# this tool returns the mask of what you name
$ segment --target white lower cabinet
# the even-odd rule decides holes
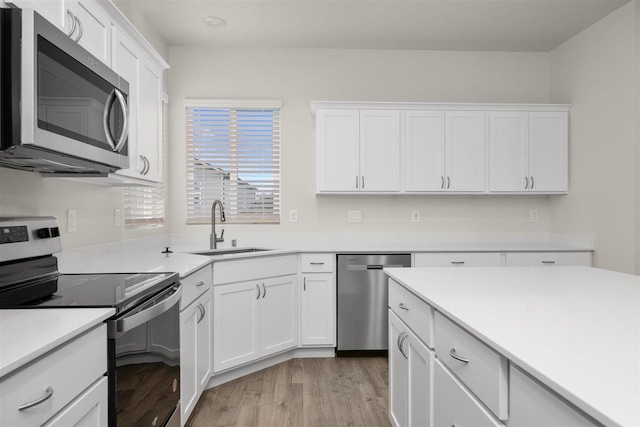
[[[302,281],[300,289],[300,346],[336,346],[336,312],[335,293],[336,293],[334,268],[335,264],[335,254],[329,253],[310,253],[301,255],[300,260],[301,277]]]
[[[510,416],[507,425],[511,427],[527,427],[550,426],[575,427],[594,427],[600,424],[592,420],[586,415],[573,408],[562,400],[554,395],[543,386],[539,384],[519,369],[510,365]]]
[[[434,252],[430,253],[415,253],[414,267],[498,267],[502,265],[502,253],[498,252]]]
[[[226,285],[214,286],[214,315],[213,319],[214,341],[214,372],[218,372],[297,346],[297,309],[296,274],[280,277],[254,280]]]
[[[447,368],[436,358],[434,373],[434,397],[433,401],[434,413],[434,427],[448,427],[452,426],[461,427],[503,427],[504,425],[495,418],[490,412],[463,384],[456,376],[449,372]]]
[[[185,425],[199,398],[208,382],[211,375],[212,349],[212,320],[211,316],[212,310],[212,291],[209,289],[186,308],[180,312],[181,375],[180,379],[181,401],[181,425]]]
[[[389,309],[389,376],[390,420],[395,427],[413,426],[428,427],[433,425],[432,408],[432,394],[433,386],[432,375],[435,355],[393,312]]]
[[[107,340],[106,325],[103,324],[62,345],[39,359],[4,378],[0,382],[0,426],[22,427],[39,426],[49,420],[56,426],[74,425],[74,422],[83,422],[79,425],[107,426],[106,409],[107,393],[105,387],[98,383],[103,380],[107,369]],[[20,406],[31,404],[29,408],[20,410]]]
[[[590,251],[583,252],[511,252],[506,254],[506,266],[591,266],[592,262],[592,256]]]
[[[108,384],[107,377],[102,377],[81,395],[54,417],[42,426],[45,427],[66,427],[70,426],[77,427],[90,427],[107,426],[108,420]]]

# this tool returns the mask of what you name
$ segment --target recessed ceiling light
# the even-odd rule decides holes
[[[215,16],[208,16],[203,19],[203,22],[207,25],[211,27],[218,28],[222,27],[226,25],[226,21],[222,18]]]

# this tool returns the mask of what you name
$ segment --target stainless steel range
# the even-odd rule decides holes
[[[117,313],[107,321],[108,337],[108,370],[109,398],[109,426],[180,426],[180,367],[179,302],[181,291],[177,273],[60,274],[57,267],[57,259],[53,254],[61,251],[61,240],[57,219],[50,217],[29,218],[0,218],[0,309],[22,308],[47,309],[78,307],[113,307]]]

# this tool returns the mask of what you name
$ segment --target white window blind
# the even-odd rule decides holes
[[[162,141],[163,183],[158,185],[151,187],[125,187],[124,192],[124,213],[125,229],[132,229],[154,227],[158,227],[164,225],[165,221],[165,188],[164,183],[167,179],[167,158],[166,154],[168,142],[166,127],[167,105],[166,100],[163,100],[162,119]]]
[[[227,223],[263,223],[278,224],[280,220],[280,113],[279,102],[265,102],[261,105],[244,101],[205,102],[201,101],[186,101],[187,196],[187,224],[210,223],[212,203],[218,198],[223,202]]]

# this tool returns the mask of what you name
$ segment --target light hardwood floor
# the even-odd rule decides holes
[[[369,357],[363,358],[344,357],[338,358],[294,359],[205,391],[194,410],[187,426],[192,427],[234,426],[247,427],[270,427],[291,426],[295,427],[328,426],[342,426],[385,427],[390,426],[388,418],[388,366],[386,357]]]

